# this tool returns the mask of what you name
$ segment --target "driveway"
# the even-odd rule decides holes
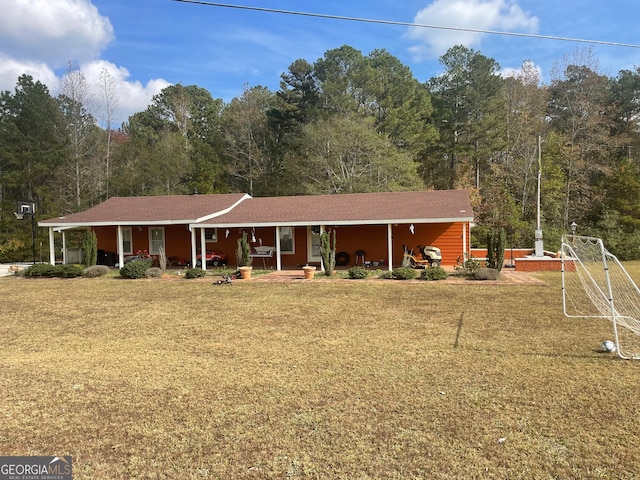
[[[29,265],[15,264],[0,264],[0,277],[6,276],[13,275],[13,272],[10,271],[10,267],[15,266],[20,266],[25,267]]]

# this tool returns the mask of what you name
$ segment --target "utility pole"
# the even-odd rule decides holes
[[[542,169],[541,160],[541,136],[538,136],[538,165],[537,188],[537,204],[536,221],[537,219],[535,234],[535,257],[544,257],[543,234],[541,226],[541,173]]]

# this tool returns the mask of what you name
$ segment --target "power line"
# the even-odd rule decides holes
[[[417,23],[397,21],[373,19],[316,13],[284,10],[278,9],[212,2],[201,0],[171,0],[176,2],[202,5],[206,6],[275,13],[327,19],[348,21],[377,24],[422,28],[467,32],[520,37],[539,39],[593,44],[619,47],[634,48],[640,49],[640,45],[597,40],[534,34],[479,29],[436,25],[421,24]]]

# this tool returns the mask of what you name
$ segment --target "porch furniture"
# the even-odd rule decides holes
[[[253,247],[253,251],[249,254],[251,258],[262,258],[263,264],[263,268],[266,269],[266,258],[273,258],[273,254],[276,248],[272,246],[260,246],[258,247]]]

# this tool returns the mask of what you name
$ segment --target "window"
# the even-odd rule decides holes
[[[159,255],[162,248],[164,250],[164,227],[157,227],[155,228],[150,228],[149,231],[150,242],[149,240],[150,248],[149,253],[153,255]]]
[[[217,242],[217,228],[205,228],[205,241],[208,242]]]
[[[280,251],[285,254],[288,253],[290,254],[295,253],[294,244],[295,246],[294,237],[294,227],[280,227]]]
[[[131,255],[133,251],[132,240],[132,231],[131,227],[122,227],[121,232],[122,230],[123,250],[123,254],[127,255]]]

